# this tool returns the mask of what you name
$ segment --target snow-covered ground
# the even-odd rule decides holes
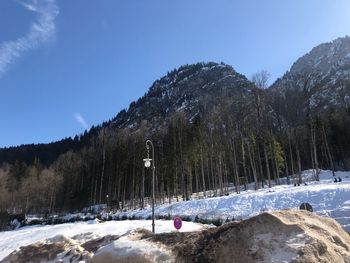
[[[303,180],[307,185],[296,186],[292,185],[280,185],[269,188],[260,189],[257,191],[251,190],[243,191],[239,194],[233,193],[228,196],[215,197],[204,199],[194,200],[162,205],[155,208],[155,215],[186,216],[191,217],[193,220],[196,216],[209,219],[220,218],[224,220],[228,218],[238,220],[245,219],[258,214],[264,211],[277,210],[292,208],[299,208],[303,202],[311,203],[313,211],[321,215],[329,216],[335,219],[350,233],[350,172],[337,172],[336,177],[342,177],[342,182],[333,183],[332,171],[321,171],[319,182],[313,181],[313,170],[308,170],[303,172]],[[136,210],[114,214],[120,217],[124,215],[128,217],[147,218],[151,216],[151,208],[147,208],[142,210]]]
[[[313,170],[303,171],[303,180],[308,184],[299,186],[289,185],[280,185],[265,189],[243,191],[239,194],[233,193],[227,196],[207,198],[169,204],[164,204],[156,207],[155,214],[161,216],[186,216],[194,220],[196,216],[203,219],[213,219],[220,218],[224,220],[228,218],[238,220],[247,218],[258,214],[264,211],[292,208],[299,208],[300,204],[304,202],[310,203],[316,213],[334,218],[350,233],[350,172],[337,172],[336,177],[342,177],[342,182],[334,183],[331,171],[321,171],[319,182],[313,181]],[[43,225],[24,227],[13,231],[1,232],[0,237],[0,260],[19,247],[31,244],[40,240],[48,239],[58,235],[77,238],[83,242],[107,235],[124,235],[138,228],[145,228],[151,231],[151,220],[137,220],[127,221],[111,221],[100,223],[94,221],[43,226]],[[151,217],[151,207],[147,209],[116,213],[112,216],[120,218],[124,216],[142,219]],[[174,230],[172,221],[156,220],[156,232],[169,232]],[[181,231],[202,230],[203,225],[184,221]],[[114,244],[114,249],[123,247],[123,239]]]
[[[3,232],[0,233],[0,260],[1,260],[15,250],[22,246],[25,246],[34,243],[38,241],[52,238],[58,235],[62,235],[66,237],[77,239],[82,243],[92,239],[108,235],[122,235],[127,234],[138,228],[143,228],[151,231],[151,221],[147,220],[119,221],[111,221],[98,223],[97,219],[87,222],[70,223],[57,225],[49,225],[43,226],[41,225],[24,227],[16,230]],[[167,232],[175,231],[172,221],[156,220],[155,227],[156,233]],[[183,222],[180,232],[194,231],[202,229],[204,226],[200,224],[189,222]]]

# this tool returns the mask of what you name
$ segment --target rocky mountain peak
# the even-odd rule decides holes
[[[291,68],[290,73],[298,73],[308,71],[316,71],[324,73],[328,73],[331,69],[342,64],[350,62],[350,36],[339,38],[331,42],[321,44],[312,49],[311,51],[296,61]]]
[[[282,78],[277,80],[271,87],[271,91],[279,93],[282,97],[298,97],[298,103],[303,105],[305,112],[307,108],[314,109],[320,113],[334,107],[344,109],[350,111],[350,37],[346,36],[335,40],[331,42],[321,44],[314,48],[308,53],[296,61],[291,68]]]
[[[223,63],[218,63],[210,62],[208,63],[200,63],[182,66],[167,73],[167,75],[155,81],[146,94],[137,101],[131,103],[128,109],[120,112],[114,120],[120,128],[128,127],[132,129],[139,127],[141,121],[145,121],[152,122],[152,126],[154,125],[159,127],[161,123],[166,123],[169,118],[176,112],[183,112],[187,117],[188,121],[192,121],[199,113],[200,104],[209,96],[219,96],[223,92],[227,92],[231,94],[238,92],[245,92],[251,84],[246,77],[238,73],[230,66]]]

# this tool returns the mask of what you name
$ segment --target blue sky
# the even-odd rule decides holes
[[[317,45],[350,34],[350,1],[346,0],[264,0],[243,0],[239,1],[225,0],[146,0],[111,0],[97,1],[75,0],[0,0],[0,147],[31,143],[45,143],[82,133],[85,129],[109,119],[145,93],[154,81],[179,65],[204,61],[222,61],[233,66],[237,71],[249,77],[255,72],[265,68],[270,72],[273,80],[282,75],[296,59]]]

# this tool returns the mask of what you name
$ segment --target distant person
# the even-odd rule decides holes
[[[334,178],[334,183],[338,182],[337,178]]]
[[[313,208],[312,207],[309,203],[305,202],[307,203],[302,203],[299,208],[301,210],[306,210],[310,212],[313,212]]]

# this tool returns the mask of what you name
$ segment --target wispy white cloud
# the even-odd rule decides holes
[[[88,129],[89,126],[88,125],[84,118],[83,118],[81,114],[77,113],[76,114],[75,112],[74,117],[79,124],[85,129]]]
[[[36,20],[30,24],[30,28],[26,35],[20,37],[15,40],[11,41],[7,41],[0,44],[0,78],[5,74],[8,69],[8,67],[21,57],[24,52],[28,51],[37,47],[51,38],[55,33],[55,20],[58,14],[59,14],[59,10],[55,0],[23,0],[17,2],[20,4],[26,9],[36,14]]]

